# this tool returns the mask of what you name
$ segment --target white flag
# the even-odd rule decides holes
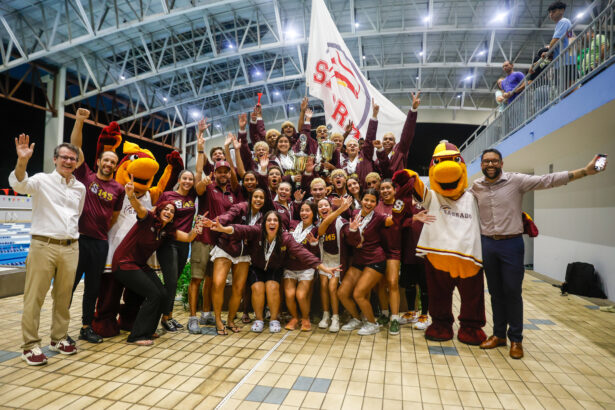
[[[393,132],[399,139],[406,117],[403,112],[386,98],[364,77],[337,29],[325,5],[323,0],[312,0],[312,6],[306,80],[310,95],[323,100],[327,125],[330,125],[330,131],[343,133],[348,122],[352,120],[355,128],[352,133],[357,139],[365,136],[372,113],[372,98],[380,108],[378,119],[378,138],[388,132]]]

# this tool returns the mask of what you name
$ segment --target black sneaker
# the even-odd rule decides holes
[[[79,337],[80,340],[84,340],[90,343],[101,343],[103,342],[103,338],[99,335],[90,327],[85,327],[87,328],[81,328],[80,332]]]
[[[178,330],[173,323],[169,320],[161,320],[161,325],[164,330],[168,332],[177,332]]]
[[[184,326],[176,320],[173,318],[169,319],[169,321],[174,325],[176,329],[180,329],[184,328]]]

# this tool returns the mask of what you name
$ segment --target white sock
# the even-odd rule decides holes
[[[211,316],[211,312],[209,311],[207,312],[201,312],[201,316],[204,317]]]
[[[382,310],[382,314],[383,316],[387,316],[388,318],[389,314],[389,310]]]
[[[391,317],[391,321],[395,320],[399,321],[400,317],[399,315],[392,315]]]
[[[189,320],[195,319],[196,321],[197,317],[198,316],[189,316]]]
[[[339,316],[338,314],[334,314],[333,316],[332,314],[332,319],[336,319],[339,320]]]
[[[327,319],[331,316],[330,315],[329,311],[323,311],[323,315],[322,317],[323,319]]]

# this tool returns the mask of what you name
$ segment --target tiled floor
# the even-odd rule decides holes
[[[485,351],[454,341],[443,343],[426,342],[422,333],[404,326],[399,336],[390,336],[384,329],[378,335],[360,338],[356,332],[333,334],[324,331],[253,334],[246,325],[239,334],[226,336],[179,334],[164,335],[150,348],[126,345],[124,333],[99,345],[79,343],[79,354],[72,356],[55,355],[42,367],[27,367],[17,353],[20,342],[21,297],[0,299],[0,406],[26,408],[205,408],[280,408],[367,409],[488,407],[493,408],[615,408],[615,314],[600,311],[587,301],[574,296],[563,297],[548,283],[528,275],[524,283],[525,311],[525,358],[519,361],[510,359],[506,348]],[[44,341],[48,342],[51,300],[48,295],[42,314],[40,330]],[[72,310],[71,335],[76,336],[79,327],[81,287],[76,294]],[[177,306],[176,316],[184,323],[187,315]],[[490,308],[487,296],[487,315],[489,323]]]

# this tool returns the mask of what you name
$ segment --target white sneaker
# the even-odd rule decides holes
[[[335,315],[334,315],[331,320],[331,324],[329,327],[329,332],[337,333],[340,329],[339,322],[339,316]]]
[[[351,331],[357,329],[361,327],[362,323],[359,319],[353,318],[351,318],[346,324],[341,327],[342,332],[343,331]]]
[[[322,329],[326,329],[329,325],[329,312],[323,312],[323,316],[321,321],[319,322],[318,327]]]
[[[375,334],[379,332],[380,330],[380,326],[376,323],[366,322],[359,330],[357,334],[362,336]]]
[[[433,322],[429,319],[428,315],[420,315],[417,321],[414,325],[413,328],[417,330],[424,330]]]
[[[418,312],[414,311],[409,311],[407,312],[399,318],[399,324],[402,325],[413,323],[416,323],[418,319]]]

